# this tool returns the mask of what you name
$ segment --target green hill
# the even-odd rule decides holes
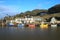
[[[60,4],[58,4],[54,6],[48,9],[49,10],[43,9],[37,9],[30,11],[22,12],[19,14],[15,14],[17,15],[13,16],[13,18],[20,17],[24,17],[28,15],[32,16],[36,16],[34,17],[38,16],[42,17],[46,19],[50,19],[48,18],[55,16],[56,17],[60,17]],[[8,18],[9,19],[12,17]],[[7,17],[6,16],[6,18],[7,18]]]

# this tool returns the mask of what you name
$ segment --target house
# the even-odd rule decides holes
[[[56,21],[55,17],[52,17],[50,23],[56,23],[57,19]]]
[[[18,23],[30,23],[34,22],[34,21],[33,17],[24,16],[26,17],[24,18],[15,18],[15,22]]]
[[[16,18],[14,20],[10,20],[7,22],[11,22],[20,23],[24,23],[28,24],[29,23],[33,23],[37,22],[46,21],[45,19],[39,16],[34,17],[32,16],[24,16],[26,17]]]
[[[38,16],[33,18],[35,19],[33,20],[38,21],[47,21],[43,18]]]
[[[15,21],[13,20],[6,20],[6,24],[9,23],[13,23]]]
[[[22,18],[15,18],[15,22],[17,23],[21,23],[26,19]]]
[[[35,22],[34,18],[31,16],[27,17],[29,16],[25,16],[25,19],[26,23],[31,23]]]
[[[52,17],[48,20],[51,20],[48,22],[53,23],[60,23],[60,18],[58,17]]]

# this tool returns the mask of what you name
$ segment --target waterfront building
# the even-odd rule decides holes
[[[35,22],[34,18],[32,17],[25,17],[26,24],[27,23],[31,23]]]
[[[52,17],[50,23],[54,23],[52,24],[56,23],[57,19],[56,21],[55,17]]]
[[[23,19],[24,18],[15,18],[15,22],[18,23],[22,23]]]

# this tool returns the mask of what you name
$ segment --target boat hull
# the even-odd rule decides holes
[[[35,28],[35,24],[29,24],[28,27],[32,29]]]
[[[20,28],[24,28],[24,24],[18,24],[19,29]]]
[[[13,24],[7,24],[8,27],[13,27],[15,25]]]
[[[48,28],[48,24],[42,24],[41,23],[40,28]]]
[[[51,27],[54,27],[52,28],[57,27],[57,25],[56,23],[55,25],[51,25]]]

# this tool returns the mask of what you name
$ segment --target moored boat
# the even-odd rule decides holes
[[[48,24],[43,22],[42,22],[40,26],[40,28],[48,28]]]
[[[51,28],[52,26],[53,28],[58,26],[56,25],[58,24],[51,24]]]
[[[35,28],[35,24],[28,24],[28,26],[29,28],[34,29]]]
[[[10,27],[14,26],[14,24],[12,23],[7,23],[7,26]]]
[[[22,23],[21,23],[17,25],[19,28],[24,28],[24,24]]]

